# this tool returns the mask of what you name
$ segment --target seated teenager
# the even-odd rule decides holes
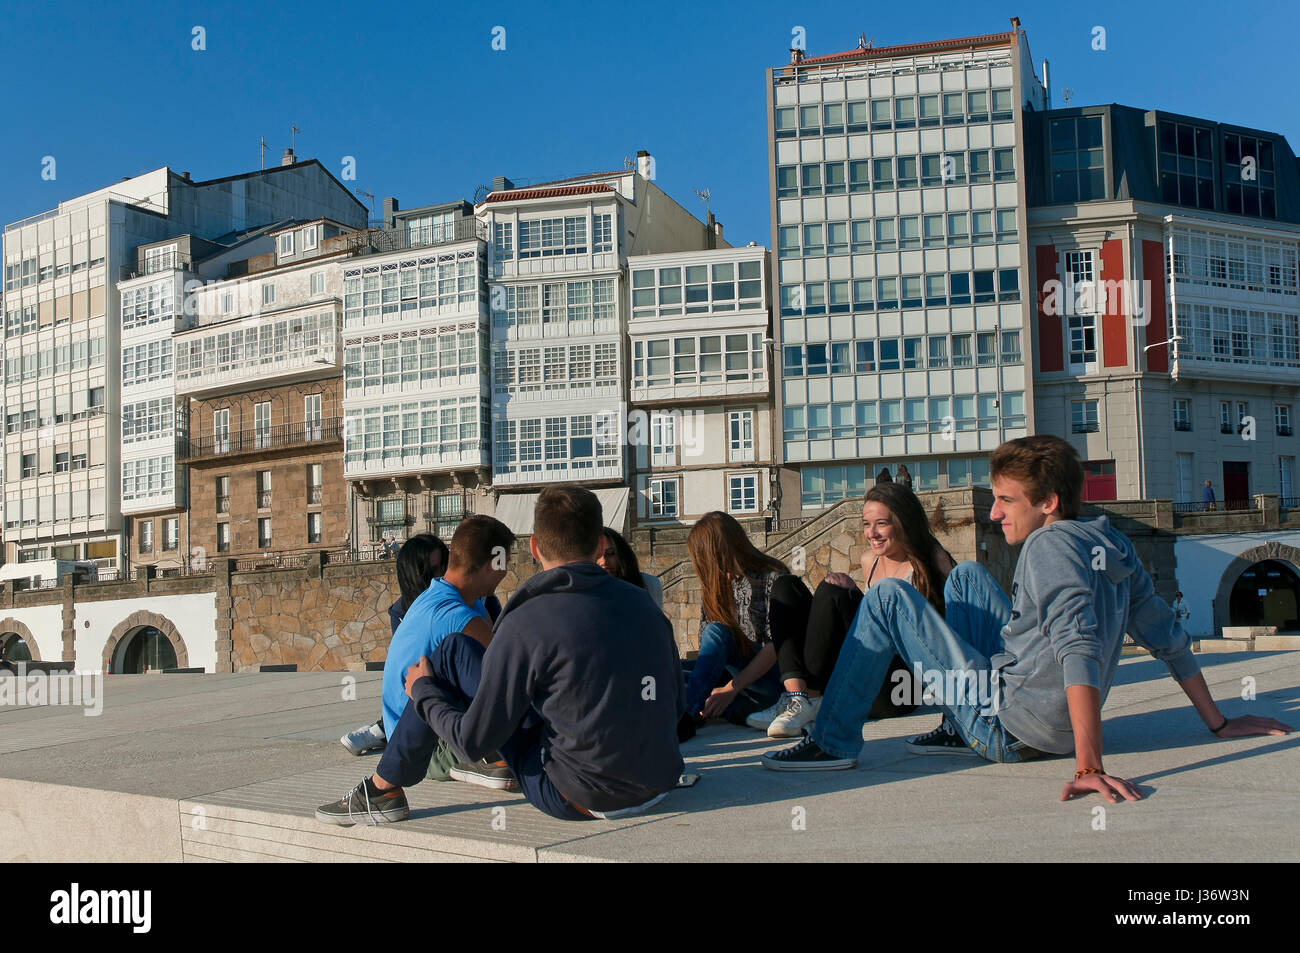
[[[690,663],[686,689],[686,714],[697,719],[721,717],[742,725],[750,714],[773,704],[780,697],[782,688],[773,637],[773,626],[806,627],[806,614],[793,621],[780,614],[782,606],[800,603],[790,590],[806,587],[779,561],[757,550],[735,518],[716,510],[700,518],[687,537],[687,549],[702,589],[701,625],[698,657]]]
[[[476,760],[498,749],[530,803],[550,816],[568,820],[616,817],[645,810],[675,786],[683,767],[675,729],[680,710],[681,675],[667,618],[654,608],[648,595],[611,577],[594,563],[603,542],[601,504],[592,492],[578,487],[547,487],[537,499],[530,549],[544,569],[523,583],[508,602],[487,648],[468,635],[451,634],[406,674],[407,703],[376,771],[340,800],[316,811],[319,820],[347,825],[364,818],[372,823],[403,820],[410,814],[403,788],[421,781],[441,737],[464,758]]]
[[[662,609],[663,599],[662,585],[657,577],[640,571],[638,559],[634,551],[621,534],[607,526],[603,531],[604,540],[601,552],[596,561],[598,565],[614,576],[646,590],[659,608]]]
[[[774,707],[750,716],[747,723],[775,738],[797,737],[815,720],[822,696],[863,596],[853,579],[845,573],[829,572],[812,597],[806,627],[779,627],[774,634],[785,692]],[[899,482],[885,482],[875,485],[865,496],[862,514],[864,539],[868,547],[860,558],[867,590],[884,579],[899,579],[914,586],[940,614],[944,612],[943,586],[954,561],[934,536],[919,498]],[[906,668],[897,656],[872,708],[872,719],[910,712],[912,704],[894,702],[895,672]]]
[[[396,563],[396,572],[400,595],[388,609],[393,636],[409,608],[435,578],[441,577],[447,568],[448,549],[445,543],[432,534],[419,534],[412,537],[401,547]],[[351,754],[359,756],[373,750],[381,749],[387,743],[382,716],[372,724],[361,727],[344,735],[339,741]]]
[[[382,702],[385,733],[390,740],[407,701],[403,682],[409,666],[432,653],[449,634],[463,633],[486,646],[493,636],[486,603],[507,573],[502,560],[495,558],[500,553],[509,551],[515,536],[502,522],[483,514],[464,518],[452,535],[446,572],[435,580],[411,603],[389,646],[383,674]],[[453,759],[441,776],[500,789],[511,787],[512,779],[507,768],[496,759],[457,764]]]
[[[1224,717],[1213,700],[1180,622],[1158,596],[1129,539],[1109,527],[1107,519],[1078,520],[1084,472],[1075,449],[1058,436],[1038,435],[1002,443],[989,463],[995,501],[989,517],[1000,524],[1009,545],[1022,544],[1010,602],[984,568],[969,562],[959,564],[948,577],[945,592],[947,622],[915,588],[887,579],[867,592],[828,684],[815,727],[798,745],[764,755],[765,768],[793,771],[855,768],[865,720],[894,652],[932,672],[954,673],[952,693],[941,699],[948,717],[965,742],[988,761],[1017,762],[1048,755],[1075,754],[1077,771],[1063,789],[1061,800],[1097,791],[1113,802],[1142,797],[1134,784],[1104,772],[1100,711],[1115,675],[1125,633],[1164,662],[1212,734],[1219,738],[1288,733],[1289,727],[1269,717]]]

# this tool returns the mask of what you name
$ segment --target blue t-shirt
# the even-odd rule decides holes
[[[411,605],[391,640],[384,667],[382,702],[385,734],[390,738],[408,700],[405,691],[406,670],[421,658],[430,655],[447,635],[464,631],[471,620],[477,617],[487,621],[488,617],[481,598],[471,606],[467,605],[456,588],[441,578],[437,578]]]

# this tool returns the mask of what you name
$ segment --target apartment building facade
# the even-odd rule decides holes
[[[608,525],[623,530],[630,496],[629,419],[626,339],[628,290],[626,280],[628,256],[725,247],[718,228],[699,221],[655,184],[653,157],[642,151],[635,169],[598,173],[519,189],[501,178],[475,210],[489,240],[492,388],[492,474],[497,516],[518,533],[530,532],[533,504],[543,485],[578,481],[600,496]]]
[[[286,164],[272,169],[200,182],[166,167],[61,203],[57,208],[6,227],[2,246],[5,300],[5,557],[8,562],[54,558],[95,560],[105,570],[122,568],[126,554],[126,524],[123,519],[122,382],[124,348],[129,345],[132,371],[131,404],[144,404],[146,433],[160,433],[165,413],[148,387],[163,384],[154,376],[170,358],[169,344],[140,329],[137,300],[132,299],[131,330],[124,343],[119,280],[138,270],[137,247],[182,234],[211,240],[259,225],[325,214],[354,228],[365,224],[365,208],[315,160],[297,162],[287,155]],[[132,452],[129,491],[133,508],[141,489],[151,501],[163,493],[161,465],[136,469],[139,456]],[[149,291],[146,287],[144,310],[150,311]]]
[[[347,546],[347,485],[343,478],[342,298],[339,261],[348,254],[346,226],[324,218],[268,229],[260,243],[245,245],[245,252],[270,247],[265,253],[231,261],[226,253],[210,264],[224,265],[226,277],[206,282],[191,293],[192,325],[175,335],[175,389],[188,403],[189,550],[198,558],[306,551]]]
[[[424,531],[448,539],[463,516],[481,511],[490,480],[490,373],[486,241],[469,203],[454,202],[399,212],[395,200],[386,199],[384,229],[368,232],[341,264],[345,372],[343,400],[345,420],[343,475],[350,485],[349,533],[362,550]]]
[[[1300,252],[1300,182],[1295,154],[1279,134],[1153,110],[1113,105],[1052,110],[1033,117],[1027,126],[1029,202],[1038,331],[1035,378],[1035,408],[1039,429],[1068,436],[1087,462],[1087,499],[1165,498],[1198,509],[1208,480],[1219,506],[1239,507],[1260,492],[1293,498],[1297,439],[1291,422],[1300,392],[1300,350],[1297,257]]]
[[[1032,332],[1025,289],[1028,276],[1023,167],[1023,123],[1026,112],[1045,108],[1045,92],[1035,73],[1024,34],[1015,20],[1007,33],[809,57],[794,49],[789,65],[768,70],[768,119],[775,323],[781,382],[775,393],[785,517],[812,512],[843,497],[862,494],[878,472],[906,461],[918,490],[986,482],[988,452],[1000,442],[1032,432],[1032,378],[1023,360]]]
[[[779,484],[774,458],[771,403],[770,336],[767,278],[768,249],[748,247],[628,257],[629,289],[627,336],[631,362],[630,386],[631,427],[645,436],[632,444],[637,523],[691,523],[708,511],[721,510],[742,518],[764,516]]]

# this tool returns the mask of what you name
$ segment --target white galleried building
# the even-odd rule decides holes
[[[495,514],[517,533],[531,533],[533,504],[543,484],[575,481],[593,489],[601,499],[608,526],[625,530],[630,478],[626,441],[628,423],[624,308],[629,298],[625,275],[629,256],[722,247],[720,227],[704,225],[652,182],[654,165],[649,154],[639,153],[636,169],[599,173],[519,189],[500,177],[475,211],[488,237],[492,356],[493,483],[499,494]]]
[[[636,521],[693,522],[706,512],[720,509],[742,518],[762,515],[768,506],[776,481],[773,459],[771,392],[768,356],[770,330],[766,278],[767,248],[749,247],[629,257],[631,301],[627,331],[631,355],[630,402],[634,412],[632,424],[646,435],[634,445]]]
[[[429,531],[448,539],[462,517],[477,510],[490,479],[490,379],[488,333],[487,249],[469,203],[456,202],[399,212],[393,199],[386,199],[384,229],[372,229],[342,266],[345,371],[343,400],[345,419],[344,475],[353,491],[349,533],[362,544]]]
[[[151,303],[147,286],[143,304],[133,298],[126,337],[117,282],[140,269],[137,246],[184,234],[210,239],[287,219],[326,215],[355,227],[364,222],[365,209],[316,161],[294,162],[291,155],[281,167],[201,182],[164,167],[62,203],[55,209],[5,227],[3,243],[5,322],[5,560],[91,559],[105,569],[119,568],[124,554],[121,356],[129,342],[132,374],[132,414],[141,411],[147,440],[163,439],[165,408],[148,402],[161,399],[163,367],[171,364],[170,342],[144,329],[155,316],[164,325],[162,294]],[[162,451],[143,456],[160,461],[158,471],[132,469],[128,493],[153,492],[162,493]]]
[[[1031,432],[1032,382],[1023,357],[1029,334],[1022,130],[1024,112],[1045,107],[1045,91],[1034,73],[1024,33],[1015,20],[1007,33],[807,57],[795,49],[791,63],[768,71],[772,233],[782,382],[775,397],[781,426],[780,459],[786,464],[783,515],[794,516],[864,492],[879,471],[906,461],[918,491],[987,482],[987,454],[1001,441]]]

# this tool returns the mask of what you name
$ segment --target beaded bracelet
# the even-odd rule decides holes
[[[1085,776],[1092,774],[1105,774],[1102,768],[1086,768],[1076,771],[1074,776],[1074,780],[1078,780]]]

